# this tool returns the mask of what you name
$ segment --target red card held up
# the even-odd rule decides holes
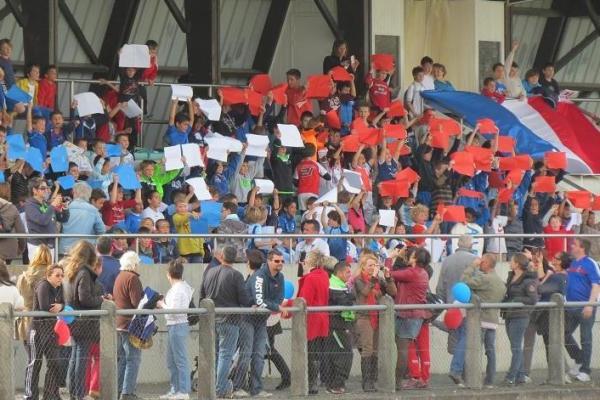
[[[380,129],[376,128],[363,128],[356,130],[359,138],[359,142],[369,146],[375,146],[380,143],[381,143],[382,139],[382,134]]]
[[[329,74],[334,81],[345,82],[353,80],[351,75],[346,69],[341,66],[337,66],[329,70]]]
[[[600,196],[595,196],[592,205],[592,210],[596,211],[600,210]]]
[[[462,133],[460,124],[454,120],[449,118],[437,118],[433,117],[429,122],[429,127],[431,131],[444,131],[447,135],[452,136],[460,135]]]
[[[326,122],[329,127],[335,130],[340,130],[341,128],[341,122],[337,110],[332,109],[326,113]]]
[[[251,115],[256,116],[260,115],[261,111],[262,101],[262,94],[255,92],[254,90],[246,89],[246,95]]]
[[[457,194],[461,197],[465,197],[479,199],[483,199],[485,195],[481,192],[464,188],[463,186],[462,188],[460,188]]]
[[[342,151],[351,153],[355,153],[359,150],[360,144],[359,139],[357,135],[348,135],[341,139]]]
[[[462,222],[462,223],[466,222],[465,210],[464,206],[460,205],[448,205],[437,208],[439,213],[441,208],[442,220],[446,222],[455,222],[457,223]]]
[[[555,176],[539,176],[534,179],[533,185],[533,191],[537,193],[553,193],[556,191]]]
[[[475,172],[475,164],[473,155],[471,153],[464,151],[460,152],[456,152],[451,155],[451,159],[454,163],[452,169],[460,174],[465,175],[470,177],[474,176]]]
[[[287,105],[287,100],[286,91],[288,87],[287,83],[283,83],[271,88],[271,94],[272,92],[274,102],[280,105]]]
[[[395,61],[394,57],[390,54],[385,54],[374,54],[370,56],[372,66],[375,70],[389,72],[393,71],[395,65]]]
[[[512,198],[515,190],[513,189],[503,188],[499,190],[497,198],[498,203],[502,204],[503,203],[509,203]]]
[[[225,105],[242,104],[246,104],[247,102],[246,94],[244,89],[232,87],[223,87],[219,89],[221,92],[223,100],[223,104]]]
[[[545,163],[547,168],[554,169],[567,169],[567,158],[565,152],[546,152],[544,156]]]
[[[493,134],[497,132],[498,128],[493,120],[488,118],[478,119],[477,124],[479,129],[478,129],[481,134]]]
[[[473,155],[473,157],[476,169],[488,172],[490,172],[492,168],[493,157],[493,153],[491,149],[484,148],[475,146],[466,146],[465,151]]]
[[[270,76],[267,74],[258,74],[253,76],[250,80],[249,85],[255,92],[265,95],[271,90],[272,86],[272,82]]]
[[[509,180],[512,184],[514,188],[520,185],[522,180],[524,176],[524,171],[520,169],[513,169],[508,172],[505,178],[504,184],[508,186]]]
[[[406,115],[406,111],[401,101],[395,101],[390,104],[389,109],[386,115],[391,118],[398,117],[402,117]]]
[[[408,197],[409,193],[409,184],[405,181],[391,180],[389,181],[384,181],[379,184],[379,193],[381,197],[387,197],[389,196],[395,198],[404,198]]]
[[[401,139],[406,139],[407,135],[407,133],[406,129],[403,125],[397,124],[388,124],[383,127],[384,135],[387,138],[393,138],[403,140]]]
[[[397,153],[398,147],[401,143],[401,141],[395,141],[390,143],[389,144],[388,142],[387,147],[391,154],[394,155]],[[404,144],[400,150],[399,156],[403,156],[410,155],[412,151],[411,151],[410,147],[405,144]]]
[[[573,205],[575,207],[581,209],[588,209],[592,207],[592,193],[585,191],[566,191],[567,198]]]
[[[506,153],[512,153],[514,150],[515,145],[515,141],[513,137],[509,136],[498,136],[498,143],[497,148],[499,152]]]
[[[446,149],[449,147],[449,136],[443,131],[431,131],[431,146],[435,148]]]
[[[306,92],[306,98],[310,99],[311,98],[321,99],[329,97],[331,94],[332,86],[333,88],[331,77],[328,75],[313,75],[308,78]]]
[[[395,177],[396,180],[400,180],[408,182],[410,186],[411,185],[421,179],[418,173],[411,168],[407,167],[397,173]]]

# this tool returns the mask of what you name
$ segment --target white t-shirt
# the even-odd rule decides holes
[[[302,252],[308,253],[314,250],[321,252],[324,256],[330,256],[329,246],[326,241],[320,238],[316,238],[313,242],[309,244],[305,241],[299,242],[296,246],[296,262],[298,262]]]
[[[424,102],[421,96],[421,92],[426,89],[425,88],[422,83],[417,82],[413,82],[408,88],[406,94],[406,101],[411,104],[414,110],[417,115],[421,115],[424,110]]]
[[[477,224],[473,223],[458,223],[454,225],[451,231],[451,235],[479,235],[483,233],[482,227]],[[484,245],[484,238],[473,238],[472,243],[472,248],[474,253],[477,257],[481,257],[483,255]],[[458,239],[452,239],[452,253],[456,252],[458,248]]]
[[[143,211],[141,215],[141,219],[147,218],[151,218],[152,220],[155,225],[158,220],[166,218],[162,215],[164,214],[158,210],[156,210],[156,211],[149,207],[146,207]]]
[[[489,238],[487,244],[487,251],[491,253],[503,254],[507,252],[505,238]],[[496,216],[492,222],[492,229],[495,234],[504,234],[504,228],[507,224],[508,221],[506,216]]]
[[[433,75],[429,74],[425,74],[422,83],[424,90],[434,90],[435,88]]]
[[[24,300],[15,286],[10,285],[0,285],[0,303],[11,303],[14,308],[21,310],[24,308]]]

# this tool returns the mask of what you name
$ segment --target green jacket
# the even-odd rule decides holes
[[[140,182],[155,186],[156,190],[162,198],[164,193],[163,186],[169,183],[179,176],[182,170],[182,169],[175,170],[169,171],[164,171],[164,166],[158,162],[155,166],[153,175],[150,179],[142,175],[140,179]]]
[[[350,294],[345,282],[344,282],[336,276],[332,275],[329,280],[330,284],[329,293],[329,305],[335,306],[333,305],[348,306],[354,304],[354,296]],[[342,311],[340,314],[341,319],[346,322],[350,322],[354,321],[356,317],[354,311]]]
[[[479,296],[481,303],[499,303],[503,301],[506,291],[506,285],[495,271],[484,273],[471,265],[463,272],[462,281],[466,283],[472,291],[473,294]],[[494,324],[498,324],[499,320],[499,309],[483,309],[481,312],[481,321]]]

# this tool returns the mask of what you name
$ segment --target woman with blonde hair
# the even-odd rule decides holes
[[[354,279],[354,288],[357,305],[375,305],[383,295],[387,294],[391,296],[396,296],[396,287],[391,275],[389,268],[383,266],[374,254],[363,254],[359,259],[358,271]],[[378,362],[377,358],[378,338],[378,313],[374,311],[363,313],[357,313],[355,329],[357,336],[357,346],[360,352],[361,358],[362,387],[365,392],[376,392],[375,383],[377,379]]]
[[[79,240],[70,250],[65,261],[65,275],[66,279],[64,287],[65,302],[75,310],[93,310],[100,309],[103,301],[102,288],[96,280],[102,269],[101,263],[92,244],[84,240]],[[77,317],[70,327],[73,346],[68,370],[69,382],[69,391],[72,399],[84,399],[86,389],[85,380],[87,362],[92,344],[99,342],[99,317]]]
[[[45,278],[46,268],[52,264],[52,255],[50,250],[46,245],[42,244],[36,249],[31,258],[28,268],[19,277],[16,285],[19,292],[24,300],[24,311],[31,311],[33,306],[33,301],[36,285]],[[28,332],[31,322],[31,318],[25,317],[20,317],[17,321],[17,339],[23,341],[27,345]]]

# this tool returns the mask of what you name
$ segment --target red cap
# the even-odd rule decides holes
[[[409,193],[409,186],[408,182],[404,181],[391,180],[379,183],[379,196],[384,197],[390,196],[394,198],[404,198],[408,197]]]
[[[503,203],[508,203],[512,199],[515,189],[503,188],[499,190],[497,198],[498,203],[502,204]]]
[[[390,54],[372,54],[370,58],[372,66],[375,70],[380,71],[390,72],[394,70],[395,62],[394,57]]]
[[[341,128],[341,122],[337,110],[332,109],[326,113],[326,122],[329,127],[335,130],[340,130]]]
[[[476,169],[488,172],[490,172],[492,168],[493,157],[493,153],[491,149],[484,148],[475,146],[466,146],[465,151],[473,155],[473,157]]]
[[[515,145],[515,141],[513,137],[509,136],[498,136],[498,141],[497,148],[499,152],[506,153],[512,153],[514,150]]]
[[[274,102],[280,105],[287,105],[287,100],[286,91],[288,87],[287,83],[283,83],[271,88],[271,94],[272,92]]]
[[[460,174],[472,177],[475,175],[475,164],[473,155],[471,153],[464,151],[460,152],[456,152],[451,155],[451,159],[454,163],[452,169]]]
[[[396,117],[402,117],[407,114],[407,113],[401,101],[395,101],[390,104],[388,112],[386,113],[387,117],[393,118]]]
[[[329,97],[331,93],[333,87],[333,83],[329,75],[313,75],[308,77],[306,88],[306,98],[308,99],[312,98],[321,99]]]
[[[257,74],[252,77],[249,83],[249,87],[259,94],[266,95],[270,91],[272,87],[272,83],[271,79],[268,74]]]
[[[246,95],[248,103],[249,108],[251,115],[256,116],[260,115],[261,111],[261,107],[263,104],[262,94],[250,89],[246,89]]]
[[[329,74],[334,81],[343,82],[352,81],[352,77],[350,73],[348,73],[346,69],[341,66],[337,66],[329,70]]]
[[[219,89],[222,95],[224,105],[243,104],[247,103],[246,93],[244,89],[232,87],[223,87]]]
[[[407,135],[407,133],[406,129],[403,125],[399,124],[387,124],[382,128],[384,133],[385,138],[393,138],[403,140],[401,139],[406,139]]]
[[[546,152],[544,156],[545,164],[547,168],[554,169],[567,169],[567,158],[565,152]]]
[[[478,131],[482,134],[494,134],[499,131],[499,130],[495,123],[492,119],[486,118],[482,118],[484,119],[480,119],[477,121]]]
[[[466,197],[470,198],[483,199],[485,195],[481,192],[464,188],[463,186],[462,188],[460,188],[457,194],[461,197]]]
[[[533,183],[533,191],[537,193],[553,193],[556,191],[555,176],[538,176]]]
[[[416,182],[420,180],[420,177],[418,173],[411,168],[410,167],[406,167],[400,171],[395,175],[395,179],[408,182],[409,186]]]
[[[352,153],[356,153],[358,150],[360,146],[359,139],[357,135],[348,135],[341,139],[341,141],[342,151]]]
[[[582,209],[588,209],[592,207],[592,193],[585,191],[566,191],[567,198],[573,205],[574,207]]]

